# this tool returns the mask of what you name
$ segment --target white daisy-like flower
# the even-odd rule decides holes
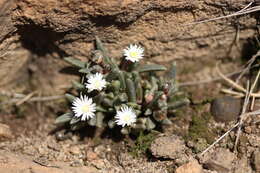
[[[87,90],[88,88],[88,92],[90,92],[94,90],[96,90],[100,91],[104,88],[105,88],[107,83],[105,79],[104,80],[104,76],[100,73],[95,73],[97,74],[93,74],[88,77],[88,80],[86,84],[85,83]]]
[[[143,58],[144,54],[143,55],[144,51],[144,48],[143,48],[140,46],[134,44],[134,45],[131,44],[130,46],[123,50],[124,54],[124,55],[126,58],[128,60],[132,62],[137,62],[141,59]]]
[[[80,98],[77,98],[73,101],[72,106],[73,104],[72,109],[73,111],[75,116],[79,118],[80,116],[82,121],[84,121],[93,118],[95,115],[96,108],[96,104],[94,103],[93,102],[92,98],[88,98],[87,96],[80,96]]]
[[[123,127],[127,125],[128,126],[136,122],[136,117],[137,117],[133,109],[129,107],[125,106],[124,106],[118,111],[117,112],[115,118],[116,119],[115,122],[116,122],[118,126],[119,125]]]

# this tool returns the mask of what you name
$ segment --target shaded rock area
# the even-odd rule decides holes
[[[93,47],[93,40],[96,35],[100,37],[111,52],[113,57],[117,58],[122,55],[122,49],[127,45],[131,43],[140,43],[145,47],[146,55],[150,61],[161,63],[167,63],[173,60],[180,61],[179,66],[185,61],[185,66],[193,65],[195,59],[198,64],[204,64],[205,60],[212,59],[230,57],[234,58],[240,56],[243,49],[247,42],[247,38],[252,36],[254,32],[255,19],[248,15],[238,18],[236,22],[240,25],[239,36],[239,40],[236,46],[232,46],[236,33],[236,26],[231,19],[227,21],[218,21],[207,24],[202,24],[189,26],[183,25],[194,21],[221,16],[225,10],[225,14],[236,12],[246,6],[250,2],[247,0],[225,0],[218,2],[212,0],[202,1],[198,0],[194,1],[187,1],[171,0],[161,1],[157,0],[133,1],[125,0],[121,1],[113,0],[104,0],[100,1],[88,0],[84,1],[70,0],[66,1],[50,0],[46,1],[32,0],[25,0],[13,1],[5,0],[1,2],[0,16],[2,20],[0,26],[1,29],[0,42],[0,79],[1,77],[0,87],[5,88],[11,84],[16,83],[18,79],[25,79],[33,72],[35,76],[40,76],[36,84],[43,83],[46,85],[38,85],[49,90],[58,90],[62,86],[66,86],[70,84],[70,80],[67,80],[66,76],[58,72],[67,65],[60,60],[65,56],[73,56],[77,58],[84,59],[88,58]],[[49,78],[43,77],[47,75]]]

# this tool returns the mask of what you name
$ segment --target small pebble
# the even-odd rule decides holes
[[[201,165],[195,160],[193,161],[191,161],[181,166],[176,169],[175,173],[203,173],[203,169]]]
[[[59,141],[63,141],[69,139],[71,139],[72,135],[72,133],[69,133],[65,134],[65,131],[59,131],[55,133],[56,140]]]
[[[0,123],[0,141],[9,140],[7,139],[12,139],[13,137],[12,131],[11,131],[9,126],[5,124]]]
[[[94,152],[89,150],[86,152],[86,158],[89,162],[90,161],[98,159],[98,155]]]
[[[180,137],[173,135],[169,136],[165,136],[159,137],[152,142],[150,149],[153,155],[154,156],[158,158],[167,158],[174,159],[178,158],[184,154],[186,149],[185,142]]]
[[[252,132],[252,128],[250,126],[246,126],[244,129],[247,134],[251,134]]]
[[[76,160],[71,162],[70,165],[72,167],[80,167],[84,166],[84,161],[80,159],[81,160]]]
[[[70,150],[69,148],[70,153],[74,155],[78,155],[81,154],[80,148],[77,146],[71,146]]]
[[[211,105],[211,112],[215,120],[219,122],[227,122],[237,120],[241,111],[242,104],[240,99],[236,99],[232,97],[228,96],[225,96],[225,97],[214,99]]]

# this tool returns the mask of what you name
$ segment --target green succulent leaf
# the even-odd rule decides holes
[[[99,112],[96,114],[96,126],[100,128],[104,127],[103,126],[103,122],[105,115],[103,113]]]
[[[71,127],[72,132],[73,131],[78,130],[86,126],[86,122],[82,121],[79,122],[75,124],[72,124]]]
[[[81,119],[77,117],[73,117],[70,121],[71,126],[72,125],[77,123],[81,121]]]
[[[130,129],[128,127],[124,127],[121,129],[121,133],[124,135],[128,135],[130,133]]]
[[[97,122],[97,119],[95,115],[94,117],[90,119],[86,122],[88,122],[88,125],[93,126],[95,126]]]
[[[104,62],[109,65],[112,70],[112,73],[115,73],[117,76],[121,84],[121,87],[124,91],[126,87],[126,85],[125,78],[123,73],[119,68],[117,64],[112,60],[111,60],[107,54],[107,52],[102,43],[100,39],[96,36],[96,43],[97,49],[101,51],[103,53],[104,57]]]
[[[73,86],[77,89],[82,90],[86,87],[83,85],[83,84],[76,81],[72,81]]]
[[[101,106],[97,106],[96,109],[98,112],[108,112],[108,110],[107,110]]]
[[[165,67],[166,66],[155,64],[146,64],[148,65],[143,65],[138,67],[137,70],[137,71],[141,73],[145,72],[158,71],[164,71],[168,69]]]
[[[190,104],[190,100],[186,98],[184,98],[184,99],[169,103],[168,105],[168,109],[171,110],[179,108],[183,106],[188,105]]]
[[[67,57],[65,58],[64,59],[64,60],[73,65],[80,68],[84,68],[86,64],[86,63],[81,61],[81,60],[71,57]]]
[[[156,126],[154,122],[149,118],[147,118],[146,123],[146,128],[147,130],[151,130],[155,128]]]
[[[65,96],[68,101],[73,102],[76,97],[70,94],[66,93]]]
[[[176,78],[176,62],[173,62],[169,71],[169,73],[167,73],[168,77],[169,78],[175,80]]]
[[[62,115],[57,118],[56,117],[55,124],[63,124],[68,122],[72,119],[73,115],[72,113],[66,113]]]
[[[149,116],[147,115],[152,115],[152,113],[153,113],[151,109],[146,109],[146,112],[145,110],[144,115]]]
[[[131,102],[136,102],[136,91],[134,83],[131,79],[126,79],[126,85],[127,83],[126,91],[128,96],[128,100]]]
[[[117,75],[119,79],[121,88],[123,89],[121,90],[125,90],[126,88],[126,82],[125,77],[123,72],[119,70],[115,70],[115,72]]]
[[[156,92],[155,92],[153,100],[148,104],[149,109],[150,108],[154,106],[158,101],[160,98],[164,93],[162,91],[158,91]]]
[[[108,123],[108,127],[111,129],[115,127],[116,123],[114,120],[109,120]]]
[[[160,122],[164,125],[172,125],[173,124],[172,121],[167,118],[161,121],[163,122]]]
[[[88,74],[92,71],[91,70],[87,68],[83,68],[78,71],[81,73]]]

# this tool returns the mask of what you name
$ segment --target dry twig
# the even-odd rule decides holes
[[[251,92],[251,89],[249,92],[249,81],[247,81],[247,91],[246,96],[244,100],[242,111],[241,115],[240,116],[239,124],[237,132],[236,140],[235,142],[234,151],[237,151],[237,146],[241,132],[241,128],[244,120],[246,109],[247,111],[247,107],[248,105]]]
[[[253,3],[254,2],[250,2],[248,5],[241,10],[229,15],[218,17],[214,18],[201,21],[189,23],[188,24],[184,24],[184,26],[186,26],[198,24],[214,21],[218,20],[232,17],[237,16],[244,15],[242,14],[247,14],[255,12],[260,11],[260,6],[256,6],[249,8]]]
[[[237,146],[240,136],[241,132],[241,128],[245,117],[245,113],[248,105],[249,103],[250,96],[252,93],[256,85],[259,78],[260,72],[260,70],[259,70],[254,82],[249,92],[247,92],[245,99],[241,115],[240,116],[239,127],[237,133],[234,149],[236,152],[237,150]],[[248,84],[247,91],[249,90],[249,81]]]
[[[24,97],[20,100],[16,102],[16,106],[18,106],[29,100],[36,92],[33,92]]]
[[[206,84],[211,82],[215,82],[220,80],[224,78],[221,77],[217,77],[209,79],[199,81],[195,81],[187,82],[179,83],[180,88],[181,87],[184,87],[196,85]],[[260,64],[255,64],[257,65],[252,66],[248,69],[244,69],[233,72],[226,74],[225,75],[226,77],[230,77],[234,75],[236,75],[240,73],[245,71],[246,72],[251,69],[256,68],[260,66]],[[260,54],[260,51],[259,52]]]
[[[217,65],[216,70],[217,68],[217,72],[221,78],[225,81],[232,87],[238,90],[239,91],[244,92],[242,93],[244,97],[245,96],[247,92],[247,90],[232,80],[228,78],[224,75],[222,74],[224,73],[221,73]],[[250,93],[249,97],[251,97],[260,98],[260,93],[252,93],[254,92]],[[233,94],[233,95],[237,92],[233,91],[232,91],[224,89],[223,91],[223,89],[220,91],[227,93]],[[240,93],[236,96],[241,96],[241,93]]]
[[[13,104],[19,105],[25,102],[40,102],[56,100],[61,99],[66,97],[63,95],[46,96],[39,97],[39,96],[32,97],[32,93],[26,96],[27,95],[19,94],[16,93],[14,94],[7,93],[10,97],[10,95],[18,96],[19,97],[15,97],[7,101],[3,102],[0,103],[0,105]],[[3,94],[3,93],[4,92],[0,93]]]
[[[238,123],[237,123],[225,133],[220,137],[213,143],[207,148],[202,152],[198,155],[201,156],[203,155],[212,148],[220,141],[226,136],[240,124]]]

